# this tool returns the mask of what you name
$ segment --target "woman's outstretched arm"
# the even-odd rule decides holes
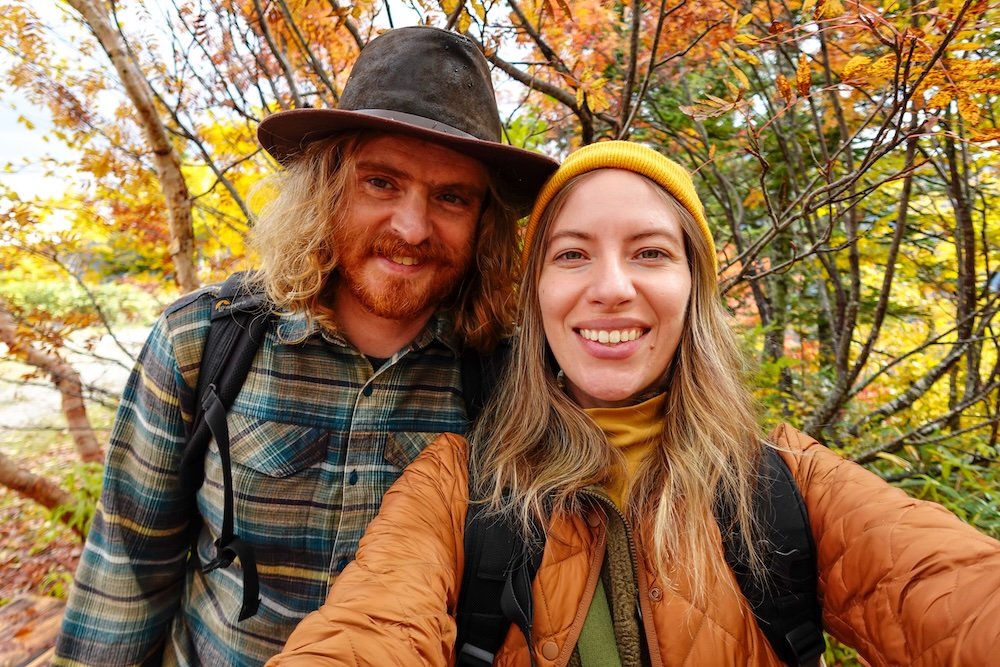
[[[464,527],[468,497],[467,445],[463,439],[448,433],[438,438],[411,464],[386,494],[378,516],[370,525],[360,543],[355,559],[336,580],[323,607],[304,618],[290,637],[282,653],[268,661],[268,667],[359,665],[446,665],[452,662],[456,633],[454,614],[462,576]]]
[[[794,453],[787,457],[808,506],[812,532],[816,541],[825,628],[840,641],[857,649],[870,665],[908,665],[916,667],[977,666],[996,663],[1000,645],[1000,542],[980,533],[937,504],[915,500],[859,466],[844,460],[807,436],[784,425],[774,432],[774,440]]]

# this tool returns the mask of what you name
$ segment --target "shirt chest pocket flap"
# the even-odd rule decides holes
[[[328,430],[314,427],[260,420],[231,412],[228,416],[230,439],[230,449],[234,470],[238,467],[243,467],[271,478],[283,478],[295,475],[326,460],[329,438]],[[218,452],[215,442],[211,446],[214,455]]]

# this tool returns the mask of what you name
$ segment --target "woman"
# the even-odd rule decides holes
[[[752,503],[763,447],[776,447],[792,472],[806,503],[816,547],[825,629],[876,665],[987,665],[1000,653],[1000,546],[937,506],[915,500],[788,426],[780,426],[765,445],[758,435],[752,403],[740,379],[739,355],[718,298],[714,245],[690,177],[682,168],[652,150],[626,142],[603,142],[572,154],[542,189],[526,230],[521,329],[506,378],[467,443],[457,436],[443,435],[422,453],[387,494],[357,553],[357,559],[336,582],[324,607],[303,621],[271,665],[448,664],[454,661],[456,630],[454,612],[464,565],[463,534],[470,495],[529,534],[535,517],[546,526],[545,550],[533,587],[532,655],[537,665],[633,664],[707,666],[781,664],[760,630],[723,556],[722,535],[712,510],[719,501],[731,509],[732,521],[724,530],[739,530],[751,575],[767,580]],[[529,665],[529,654],[523,635],[510,631],[494,665]]]

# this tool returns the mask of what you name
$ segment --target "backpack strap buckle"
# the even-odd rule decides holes
[[[481,648],[474,646],[470,643],[464,643],[457,655],[456,664],[457,667],[491,667],[493,663],[494,655]]]
[[[801,667],[818,667],[821,658],[826,648],[822,632],[812,622],[804,622],[786,633],[785,640],[798,661],[797,665]]]

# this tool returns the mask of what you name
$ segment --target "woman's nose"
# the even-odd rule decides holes
[[[595,302],[610,306],[615,306],[629,301],[635,297],[636,293],[634,284],[626,262],[616,259],[609,259],[598,262],[598,270],[593,273],[594,280],[590,287],[590,298]]]

